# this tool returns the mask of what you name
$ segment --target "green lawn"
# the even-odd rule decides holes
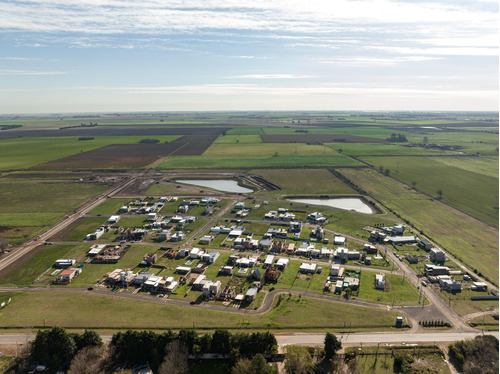
[[[2,140],[0,142],[0,170],[23,169],[72,155],[80,152],[84,152],[111,144],[134,144],[145,138],[152,138],[159,139],[160,142],[171,141],[180,136],[100,136],[90,140],[81,141],[76,137],[26,137]]]
[[[107,218],[103,217],[94,217],[90,218],[81,218],[77,220],[72,224],[56,234],[49,239],[55,241],[81,241],[85,240],[86,235],[94,232],[97,228],[106,223]]]
[[[472,269],[476,269],[494,283],[498,284],[498,230],[472,218],[438,201],[427,197],[396,181],[373,170],[365,169],[342,169],[342,174],[367,191],[375,198],[407,219],[419,230],[423,231],[435,243],[454,255]]]
[[[414,157],[363,157],[362,159],[377,168],[381,166],[391,169],[391,176],[409,185],[416,181],[416,189],[438,198],[437,190],[443,190],[442,201],[455,207],[493,226],[498,227],[498,204],[498,162],[486,159],[458,157],[454,158],[445,157],[441,158],[437,157],[428,158]]]

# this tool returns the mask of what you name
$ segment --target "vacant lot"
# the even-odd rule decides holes
[[[31,292],[12,295],[12,303],[2,311],[1,327],[15,327],[24,328],[29,325],[35,328],[45,325],[50,326],[59,326],[67,328],[124,329],[129,328],[152,329],[179,329],[183,328],[208,329],[222,328],[255,330],[260,329],[314,330],[328,328],[334,330],[343,330],[346,321],[352,325],[352,330],[384,330],[393,327],[397,313],[354,306],[306,298],[286,297],[269,312],[262,315],[246,315],[231,313],[232,309],[228,308],[229,313],[204,310],[138,300],[124,299],[116,297],[95,294],[90,292]],[[90,310],[87,305],[93,306]]]
[[[375,198],[398,213],[404,218],[409,220],[416,228],[424,232],[437,244],[453,254],[471,268],[483,273],[493,283],[498,284],[498,230],[440,202],[424,195],[400,183],[373,170],[367,169],[342,169],[342,174],[367,191]]]

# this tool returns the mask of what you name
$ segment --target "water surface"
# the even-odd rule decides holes
[[[327,199],[311,198],[306,199],[289,199],[289,201],[300,203],[332,207],[345,210],[353,210],[362,213],[373,214],[372,208],[368,205],[362,200],[358,198],[331,198]]]
[[[226,192],[237,193],[248,193],[253,192],[253,190],[240,186],[239,186],[237,181],[231,180],[194,180],[191,179],[187,180],[176,180],[176,182],[181,183],[198,186],[210,188]]]

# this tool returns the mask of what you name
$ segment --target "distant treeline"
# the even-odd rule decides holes
[[[6,130],[18,128],[22,127],[22,125],[0,125],[0,130]]]

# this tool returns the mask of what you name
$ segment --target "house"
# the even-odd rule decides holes
[[[448,292],[461,292],[461,283],[450,279],[440,279],[439,282],[440,287],[444,290]]]
[[[156,263],[157,261],[157,254],[155,253],[147,253],[143,258],[143,259],[140,264],[140,265],[149,267]]]
[[[118,211],[117,213],[119,214],[128,213],[130,211],[130,207],[126,205],[125,206],[121,206]]]
[[[339,260],[345,262],[348,260],[348,254],[349,252],[347,248],[340,247],[336,249],[334,253],[334,260]]]
[[[323,217],[322,213],[318,212],[312,212],[314,213],[310,213],[307,217],[307,220],[311,221],[316,222]]]
[[[205,275],[201,274],[194,280],[194,281],[192,285],[193,290],[195,290],[202,291],[204,286],[207,282],[212,282],[208,280],[207,280]]]
[[[239,202],[235,204],[235,209],[244,209],[245,207],[245,203],[243,202]]]
[[[272,241],[272,239],[270,238],[264,238],[260,240],[259,245],[259,249],[263,250],[268,249],[270,248]]]
[[[268,255],[265,260],[264,263],[265,266],[271,266],[273,264],[274,260],[274,255]]]
[[[275,241],[271,244],[270,252],[275,253],[280,253],[284,251],[285,246],[285,242]]]
[[[343,246],[346,244],[346,238],[341,236],[335,236],[334,239],[334,245],[338,245]]]
[[[195,248],[197,247],[193,248],[190,252],[189,258],[194,259],[198,258],[198,256],[200,252],[200,248]]]
[[[385,290],[385,275],[383,274],[376,274],[375,277],[375,288],[378,289]]]
[[[105,232],[105,228],[101,226],[93,233],[88,234],[85,239],[86,240],[96,240],[100,238]]]
[[[316,264],[314,263],[302,263],[299,268],[299,272],[303,273],[304,274],[314,274],[316,271]]]
[[[278,238],[286,239],[288,233],[286,229],[281,228],[277,230],[274,235],[277,239]]]
[[[191,268],[186,266],[177,266],[175,271],[177,274],[181,274],[185,275],[190,273],[191,272]]]
[[[270,211],[264,215],[264,219],[271,220],[273,220],[277,218],[278,212],[276,211]]]
[[[243,258],[238,258],[236,261],[236,265],[241,268],[253,268],[257,260],[257,258],[253,257],[245,257]]]
[[[192,206],[198,206],[200,205],[200,201],[194,200],[193,200],[189,202],[189,205]]]
[[[334,264],[331,266],[330,273],[330,277],[332,280],[336,280],[343,279],[344,275],[344,271],[345,269],[339,265]]]
[[[279,213],[278,215],[278,219],[282,221],[291,221],[295,220],[295,216],[296,217],[294,213],[286,212],[282,213]]]
[[[171,236],[171,230],[162,230],[158,235],[159,242],[160,241],[166,241],[170,240]]]
[[[348,286],[351,290],[356,291],[359,287],[359,279],[357,278],[349,277],[345,277],[343,281],[343,288],[347,288]]]
[[[214,237],[210,235],[205,235],[199,240],[199,244],[202,245],[207,245],[211,243],[213,241]]]
[[[209,298],[217,295],[220,291],[221,283],[220,281],[214,282],[210,281],[206,281],[208,282],[205,282],[202,288],[202,296],[206,298]]]
[[[153,275],[152,273],[138,273],[133,281],[133,284],[137,286],[142,287],[142,286],[147,279]]]
[[[334,293],[339,294],[341,293],[343,286],[343,280],[337,280],[335,285],[334,292]]]
[[[348,260],[358,260],[362,257],[361,256],[360,252],[354,250],[352,251],[348,251]]]
[[[291,221],[289,225],[289,231],[292,233],[300,233],[302,229],[302,222],[298,221]]]
[[[68,269],[61,271],[61,272],[56,278],[55,282],[59,284],[69,284],[73,278],[81,272],[80,268],[76,269]]]
[[[151,275],[148,279],[143,282],[142,288],[147,291],[156,291],[159,283],[162,278],[161,276],[153,275]]]
[[[317,226],[313,231],[312,229],[311,236],[317,239],[322,240],[324,236],[324,229],[323,229],[319,226]]]
[[[445,253],[440,249],[436,248],[431,248],[430,251],[429,255],[430,261],[435,262],[439,262],[441,263],[446,261]]]
[[[186,236],[182,231],[177,231],[179,232],[173,233],[175,234],[171,236],[170,241],[174,242],[178,242],[183,240],[187,237]]]
[[[295,244],[293,243],[289,243],[289,244],[286,251],[287,254],[294,254],[295,252]]]
[[[74,259],[60,259],[56,260],[53,266],[55,268],[65,268],[71,266],[73,266],[76,262],[76,260]]]
[[[287,258],[279,258],[275,265],[279,270],[284,270],[288,264],[289,263],[289,259]]]
[[[425,266],[424,270],[425,274],[430,276],[449,275],[450,271],[449,267],[443,266],[439,266],[431,264],[425,264]]]
[[[388,242],[396,245],[409,244],[413,244],[417,242],[418,242],[419,238],[415,235],[413,236],[389,236],[384,239],[385,242]]]
[[[103,251],[106,246],[105,244],[94,244],[96,245],[92,245],[87,253],[87,256],[91,257],[95,256],[99,254]]]
[[[201,256],[201,261],[210,264],[214,263],[218,258],[219,258],[220,254],[219,252],[211,252],[209,253],[205,253],[202,255]]]
[[[255,299],[258,292],[258,288],[254,287],[250,287],[245,294],[245,300],[249,302],[253,302]]]
[[[425,239],[420,239],[417,243],[417,245],[421,248],[425,250],[429,250],[434,247],[433,246],[433,245],[429,240]]]
[[[158,214],[156,213],[149,213],[147,219],[148,222],[156,222],[158,218]]]
[[[222,266],[219,270],[219,274],[224,275],[231,275],[234,267],[233,266],[229,266],[225,265],[227,266]]]
[[[377,247],[374,246],[369,244],[365,244],[363,248],[363,250],[370,254],[376,254],[377,252]]]
[[[177,210],[178,213],[187,213],[189,209],[189,205],[180,205],[178,209]]]
[[[277,267],[275,267],[269,266],[266,270],[266,271],[264,276],[266,280],[271,281],[275,281],[278,279],[279,275],[279,271]]]
[[[118,222],[120,220],[121,216],[119,215],[112,215],[107,221],[108,224],[114,224]]]

